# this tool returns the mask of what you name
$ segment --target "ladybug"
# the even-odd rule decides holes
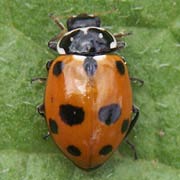
[[[45,116],[50,134],[57,145],[64,154],[74,163],[79,167],[83,169],[88,170],[96,168],[103,164],[126,138],[129,133],[134,126],[139,116],[139,109],[133,105],[132,100],[131,80],[128,74],[128,70],[124,58],[112,53],[116,50],[124,48],[125,44],[120,38],[127,35],[122,33],[114,35],[100,26],[100,18],[94,15],[82,14],[70,17],[67,21],[67,31],[64,27],[53,15],[52,18],[58,26],[62,29],[61,33],[49,41],[48,46],[52,49],[56,50],[60,55],[54,60],[47,63],[48,75],[44,99],[44,103],[38,107],[39,113]],[[134,146],[128,141],[127,142],[133,150]]]

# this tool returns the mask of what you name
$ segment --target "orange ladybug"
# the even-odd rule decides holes
[[[53,17],[54,20],[64,32],[49,41],[49,47],[57,51],[60,55],[54,60],[47,64],[48,74],[47,83],[45,93],[44,104],[38,107],[40,114],[44,115],[48,125],[50,134],[61,151],[72,161],[79,167],[87,170],[96,168],[104,163],[118,147],[128,134],[133,127],[137,120],[139,115],[139,109],[132,105],[132,97],[131,82],[126,64],[123,58],[112,53],[116,50],[124,47],[125,43],[117,39],[129,34],[121,34],[113,35],[106,30],[100,27],[100,20],[98,16],[83,14],[71,17],[67,21],[67,32],[65,32],[65,28]],[[130,144],[133,149],[135,147]]]

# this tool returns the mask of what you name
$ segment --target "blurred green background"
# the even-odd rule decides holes
[[[0,138],[0,180],[65,180],[69,179],[78,180],[104,180],[108,179],[115,180],[134,180],[138,179],[143,180],[176,180],[180,180],[180,61],[180,1],[176,0],[146,0],[142,1],[130,0],[83,0],[31,0],[27,1],[23,0],[0,0]],[[122,31],[133,32],[133,35],[126,37],[127,48],[117,53],[126,57],[130,74],[133,77],[139,77],[145,81],[145,85],[142,88],[137,85],[132,85],[134,96],[134,103],[141,108],[141,114],[138,122],[129,137],[136,147],[139,158],[136,162],[133,159],[132,153],[124,142],[108,162],[98,169],[90,172],[86,172],[76,167],[67,159],[63,155],[54,144],[50,137],[46,142],[41,138],[47,131],[46,124],[36,111],[36,106],[42,102],[45,86],[42,84],[30,84],[31,77],[46,77],[47,73],[45,67],[47,61],[54,58],[58,55],[47,48],[47,42],[55,35],[59,32],[58,28],[51,20],[48,16],[49,12],[60,16],[60,20],[65,24],[67,17],[72,15],[82,13],[100,14],[102,21],[102,26],[114,33]]]

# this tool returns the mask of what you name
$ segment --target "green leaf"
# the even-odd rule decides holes
[[[85,180],[107,179],[116,180],[120,179],[127,180],[140,179],[145,180],[158,179],[167,180],[171,179],[176,180],[180,179],[180,125],[179,121],[180,117],[180,82],[179,84],[180,70],[179,56],[180,48],[180,1],[176,0],[169,1],[155,0],[146,0],[142,1],[128,0],[112,0],[100,1],[94,0],[88,1],[60,0],[43,0],[37,1],[33,0],[27,1],[20,0],[12,1],[0,0],[0,65],[1,69],[0,74],[0,138],[0,179],[5,180],[17,179],[50,180],[61,179]],[[113,33],[124,31],[134,33],[125,39],[127,43],[127,48],[118,53],[126,57],[130,75],[145,80],[144,86],[132,85],[135,104],[141,108],[141,114],[138,123],[130,135],[129,139],[135,144],[139,158],[137,161],[133,161],[132,153],[127,145],[123,143],[109,161],[98,169],[90,172],[85,172],[75,166],[67,159],[63,155],[54,144],[50,137],[46,142],[41,138],[47,131],[46,123],[42,119],[36,112],[36,106],[42,102],[44,93],[45,85],[41,84],[31,84],[30,81],[32,77],[46,77],[47,73],[45,67],[47,61],[58,56],[47,48],[47,42],[60,31],[58,27],[52,22],[48,16],[49,12],[60,16],[60,19],[64,24],[69,16],[83,12],[100,14],[102,21],[102,26],[106,28]]]

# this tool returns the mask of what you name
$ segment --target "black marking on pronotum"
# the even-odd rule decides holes
[[[106,125],[110,125],[114,123],[119,119],[121,112],[121,110],[119,104],[111,104],[100,108],[99,113],[99,117],[100,121],[105,123]]]
[[[62,72],[63,66],[63,62],[59,61],[57,63],[56,61],[56,65],[55,63],[53,69],[53,74],[56,76],[60,75]]]
[[[84,113],[85,115],[83,108],[74,106],[69,104],[62,104],[64,105],[60,105],[59,109],[59,113],[60,117],[63,121],[64,122],[69,125],[71,126],[73,125],[77,125],[82,123],[84,119]]]
[[[81,155],[81,151],[75,146],[73,145],[69,145],[67,148],[67,150],[71,155],[76,156],[80,156]]]
[[[95,59],[92,58],[94,57],[88,56],[85,60],[83,66],[86,73],[89,77],[94,75],[94,74],[96,71],[97,67],[97,63]]]

